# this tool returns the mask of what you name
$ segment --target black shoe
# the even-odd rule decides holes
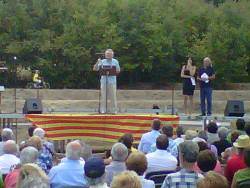
[[[206,114],[205,114],[201,113],[203,114],[198,115],[199,117],[206,116]]]

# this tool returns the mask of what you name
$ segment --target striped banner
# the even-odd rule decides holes
[[[115,142],[125,133],[132,133],[136,144],[140,139],[141,135],[151,129],[151,124],[153,119],[160,119],[163,125],[169,124],[176,128],[179,123],[179,116],[161,115],[132,115],[128,114],[124,115],[106,115],[95,114],[91,115],[87,114],[86,115],[80,114],[30,114],[25,116],[29,120],[36,126],[44,129],[48,138],[52,140],[79,139],[83,138],[92,139],[111,142]]]

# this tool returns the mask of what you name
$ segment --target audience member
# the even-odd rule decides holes
[[[134,142],[133,135],[128,133],[125,134],[117,141],[123,143],[128,149],[129,153],[133,152],[137,152],[138,151],[137,149],[133,147],[133,140]]]
[[[246,134],[245,129],[245,120],[240,118],[241,119],[237,119],[236,124],[236,128],[240,136],[241,135],[245,135]],[[227,139],[232,145],[233,141],[232,143],[231,140],[232,133],[229,133],[227,137]]]
[[[195,138],[195,136],[196,138],[198,134],[197,131],[191,130],[186,130],[185,133],[185,138],[183,139],[187,140],[191,140]]]
[[[162,188],[176,188],[183,187],[196,188],[197,181],[201,178],[203,178],[203,176],[199,173],[195,172],[193,169],[198,156],[199,150],[198,144],[194,142],[190,141],[185,141],[179,145],[179,154],[180,166],[183,168],[178,172],[167,175],[163,183]]]
[[[156,146],[157,150],[155,152],[147,154],[146,156],[148,163],[147,173],[150,172],[155,171],[172,170],[176,170],[177,164],[177,160],[167,149],[169,144],[168,137],[164,134],[163,134],[159,136],[156,141]]]
[[[33,133],[34,136],[37,136],[42,140],[43,150],[47,150],[49,151],[46,151],[47,152],[51,153],[52,156],[54,152],[54,147],[53,143],[46,140],[45,137],[45,131],[41,128],[36,128]],[[45,151],[43,151],[44,153]]]
[[[49,188],[49,183],[47,175],[45,173],[38,165],[29,163],[27,164],[26,164],[21,167],[17,182],[17,188]]]
[[[155,143],[157,138],[160,134],[161,122],[159,119],[154,119],[156,120],[153,120],[152,126],[152,130],[149,132],[142,135],[138,148],[138,150],[146,154],[150,152],[152,144],[154,144]]]
[[[213,158],[217,159],[216,160],[216,165],[213,170],[214,171],[218,173],[223,174],[223,173],[220,161],[218,159],[215,155],[214,152],[213,152],[208,148],[207,143],[203,142],[198,142],[199,150],[199,154],[200,156],[201,152],[205,150],[210,153],[212,152],[214,154],[208,154],[210,155],[210,159]],[[204,173],[204,171],[202,172],[202,171],[199,167],[197,163],[196,163],[194,167],[194,170],[198,172],[203,173]],[[205,156],[203,153],[202,157],[205,161],[207,158],[205,157],[207,157],[209,156]],[[204,156],[205,158],[203,158]]]
[[[246,180],[250,181],[250,146],[246,148],[245,148],[244,152],[243,156],[244,154],[244,161],[247,167],[236,172],[233,179],[232,186],[230,187],[234,188],[237,188],[238,185],[243,182],[248,181]]]
[[[13,131],[9,128],[4,128],[1,133],[2,142],[1,140],[0,145],[0,156],[4,154],[3,147],[4,143],[9,140],[14,140],[14,136]]]
[[[245,130],[246,134],[250,137],[250,122],[247,122],[245,125]]]
[[[176,132],[177,138],[174,140],[177,146],[181,143],[184,142],[184,137],[183,139],[184,135],[184,130],[182,126],[178,126],[176,130]]]
[[[203,130],[201,130],[200,132],[199,130],[198,136],[193,139],[192,141],[197,142],[197,143],[200,142],[205,142],[207,144],[207,148],[212,151],[215,155],[217,158],[218,156],[218,154],[216,146],[212,145],[214,144],[209,144],[207,140],[208,140],[207,132]]]
[[[199,172],[203,174],[205,174],[209,171],[213,171],[215,168],[217,163],[217,159],[213,152],[209,150],[204,150],[200,152],[197,159],[197,164],[198,170],[197,172]],[[196,171],[196,169],[194,170]],[[221,168],[220,169],[221,171]]]
[[[135,171],[139,177],[143,188],[155,188],[155,183],[153,181],[145,179],[143,175],[147,169],[147,160],[144,153],[140,152],[135,152],[130,154],[126,162],[127,171],[128,170]]]
[[[178,158],[178,150],[177,145],[174,141],[173,136],[173,127],[170,125],[165,125],[167,126],[163,126],[161,130],[162,134],[166,135],[168,139],[168,146],[167,151],[171,153],[174,157]],[[156,143],[152,144],[151,148],[151,152],[153,152],[157,149],[156,147]]]
[[[29,137],[32,137],[35,129],[37,128],[34,126],[30,126],[28,129],[28,133]]]
[[[235,147],[230,147],[226,149],[225,150],[225,151],[221,153],[221,157],[222,161],[227,161],[230,157],[236,153],[237,153],[237,151]],[[237,130],[233,130],[231,133],[231,143],[237,142],[236,141],[238,138],[240,134],[239,133]]]
[[[207,142],[210,144],[215,143],[213,142],[219,141],[219,137],[217,131],[218,131],[218,127],[216,123],[217,122],[209,122],[209,124],[207,126],[207,138],[208,136]]]
[[[228,182],[226,178],[220,174],[217,173],[213,171],[211,171],[207,173],[205,177],[199,180],[197,184],[197,188],[229,188],[229,186]]]
[[[85,164],[85,160],[86,161],[90,158],[92,157],[92,149],[90,145],[86,144],[83,140],[79,140],[79,142],[81,146],[82,150],[81,151],[81,158],[84,162]]]
[[[246,135],[240,135],[237,140],[237,141],[233,143],[233,146],[238,149],[236,150],[238,151],[237,153],[232,155],[231,157],[227,162],[226,168],[225,169],[225,173],[224,173],[229,182],[231,183],[234,175],[235,173],[236,172],[241,169],[246,168],[246,165],[244,161],[244,157],[243,155],[244,149],[250,146],[250,138]]]
[[[5,142],[3,146],[3,150],[4,154],[1,156],[0,157],[0,169],[1,173],[5,175],[9,173],[12,169],[14,169],[16,165],[20,163],[20,159],[17,157],[18,149],[16,144],[15,141],[11,140],[9,140]]]
[[[228,129],[224,127],[220,127],[218,130],[218,135],[220,140],[213,143],[213,145],[215,145],[217,149],[218,155],[220,157],[221,157],[221,153],[225,151],[225,149],[230,147],[232,146],[228,141],[226,138],[227,138],[227,135],[229,131]]]
[[[84,166],[81,161],[80,158],[82,148],[78,141],[73,141],[69,143],[68,143],[66,147],[66,159],[56,166],[55,166],[50,170],[49,174],[50,184],[51,188],[72,187],[87,187],[87,183],[85,179],[84,178]]]
[[[50,169],[52,168],[53,164],[53,157],[51,153],[46,149],[42,143],[42,142],[41,138],[35,135],[28,139],[27,145],[35,147],[39,152],[38,163],[39,166],[48,174]]]
[[[28,146],[21,151],[20,156],[20,165],[17,165],[15,169],[8,174],[5,178],[4,183],[4,187],[7,188],[11,188],[16,187],[18,177],[20,173],[20,167],[28,163],[37,163],[38,158],[39,154],[37,149],[33,147],[29,146]]]
[[[142,186],[139,178],[135,172],[131,171],[125,171],[116,176],[114,178],[111,185],[111,188],[142,188]]]
[[[90,188],[108,188],[108,187],[105,181],[105,165],[103,159],[98,158],[94,157],[96,158],[92,157],[94,158],[90,158],[87,160],[86,161],[84,168],[85,173],[85,177],[88,183],[89,187]]]
[[[126,170],[126,167],[125,162],[128,156],[128,150],[126,146],[124,144],[120,143],[117,143],[113,145],[111,151],[112,160],[110,164],[106,166],[106,174],[107,172],[106,178],[106,182],[110,185],[114,176]]]

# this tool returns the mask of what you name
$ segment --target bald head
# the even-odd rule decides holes
[[[79,142],[78,141],[74,141],[69,143],[68,143],[66,147],[66,156],[68,159],[75,160],[79,160],[81,155],[82,148]]]
[[[16,144],[15,141],[11,140],[9,140],[5,142],[3,146],[3,150],[5,154],[11,154],[16,155],[17,153],[17,151],[18,149]]]

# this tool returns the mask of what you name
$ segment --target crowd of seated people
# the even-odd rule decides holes
[[[235,188],[250,187],[250,124],[241,119],[237,120],[235,130],[223,127],[219,127],[215,122],[210,122],[205,130],[196,131],[187,129],[186,131],[180,126],[174,131],[173,127],[169,125],[163,125],[159,119],[155,119],[152,123],[151,131],[142,135],[137,149],[132,134],[126,133],[113,145],[110,151],[110,156],[103,158],[97,155],[93,155],[91,146],[80,140],[72,140],[68,142],[65,148],[65,155],[58,159],[55,151],[54,144],[46,139],[46,132],[42,129],[33,127],[29,129],[29,138],[19,144],[16,143],[12,130],[8,128],[4,128],[1,133],[0,152],[0,188],[49,188],[81,188],[152,188],[156,187],[167,188]]]

